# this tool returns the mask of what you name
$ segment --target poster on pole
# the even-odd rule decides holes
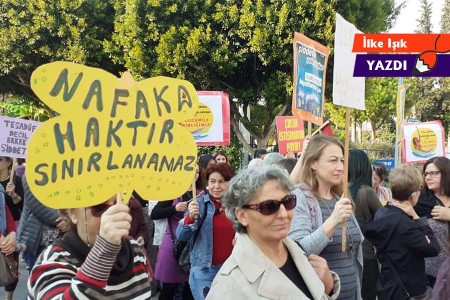
[[[309,121],[319,126],[323,124],[323,114],[325,91],[326,71],[329,54],[328,48],[302,34],[296,32],[294,39],[294,81],[293,92],[292,111],[293,115],[302,119],[305,121]]]
[[[438,156],[446,156],[445,149],[445,135],[441,120],[433,121],[418,123],[403,123],[403,139],[402,143],[403,159],[403,163],[409,164],[424,163],[430,158]]]
[[[283,155],[289,152],[298,153],[302,151],[302,147],[305,136],[304,129],[304,124],[303,120],[297,117],[289,116],[277,116],[276,119],[279,153]]]
[[[197,156],[197,147],[193,137],[188,130],[178,124],[195,115],[198,104],[198,97],[194,87],[189,81],[165,77],[155,77],[136,82],[128,71],[120,79],[104,70],[73,63],[59,61],[40,66],[32,73],[30,85],[36,95],[60,115],[45,122],[37,128],[28,145],[26,174],[31,191],[44,204],[53,208],[71,208],[92,206],[104,202],[119,192],[126,203],[134,190],[144,199],[164,200],[177,198],[185,192],[191,184],[195,175]]]
[[[193,136],[198,146],[209,146],[230,145],[230,110],[228,94],[222,92],[210,91],[197,91],[199,102],[198,110],[194,116],[180,123],[181,125],[189,130]]]
[[[0,116],[0,156],[3,156],[17,158],[26,158],[27,146],[30,139],[34,132],[41,124],[41,122],[34,121],[10,117]]]
[[[353,77],[354,68],[357,54],[352,52],[355,33],[362,33],[351,23],[347,21],[340,15],[336,13],[336,25],[334,45],[333,87],[333,104],[361,110],[365,110],[365,77]]]

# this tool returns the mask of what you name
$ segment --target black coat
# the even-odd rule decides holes
[[[58,210],[47,207],[43,204],[34,196],[29,188],[28,184],[24,175],[22,179],[24,194],[24,198],[22,202],[24,202],[24,209],[21,218],[17,233],[18,234],[17,239],[18,243],[25,244],[27,252],[33,255],[36,255],[40,246],[42,237],[42,228],[44,224],[56,228],[58,222],[56,221],[59,216]]]
[[[394,272],[396,271],[410,296],[416,296],[425,293],[428,282],[425,272],[425,267],[424,258],[438,255],[440,248],[437,240],[427,223],[425,218],[414,220],[400,209],[389,204],[378,210],[370,222],[366,223],[362,228],[364,235],[377,247],[378,258],[382,266],[380,276],[377,285],[378,295],[380,300],[391,299],[399,299],[398,296],[401,291],[401,285],[395,280],[396,276]],[[427,242],[426,235],[429,239],[430,243]]]

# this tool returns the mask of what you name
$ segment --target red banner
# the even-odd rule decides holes
[[[297,117],[291,116],[277,116],[276,121],[278,136],[279,153],[284,155],[288,153],[289,151],[295,153],[301,152],[303,141],[305,137],[304,130],[304,124],[303,120]]]

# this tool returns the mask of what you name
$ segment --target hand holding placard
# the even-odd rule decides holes
[[[192,221],[193,220],[198,218],[199,210],[199,205],[197,201],[196,188],[196,186],[195,177],[194,180],[192,184],[192,191],[193,199],[189,205],[189,215]]]

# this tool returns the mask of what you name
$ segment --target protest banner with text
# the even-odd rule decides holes
[[[179,124],[188,129],[194,137],[194,138],[198,146],[207,146],[212,145],[216,146],[221,145],[230,145],[230,111],[228,94],[222,92],[208,91],[198,91],[199,103],[198,109],[194,117],[188,119]]]
[[[403,154],[403,163],[411,164],[422,163],[426,162],[430,158],[438,156],[446,156],[445,149],[445,135],[441,120],[433,121],[418,123],[409,123],[407,122],[403,123],[403,142],[402,146]]]
[[[295,33],[294,42],[294,85],[292,107],[292,111],[293,115],[309,122],[319,125],[323,125],[323,110],[325,93],[326,71],[329,53],[328,48],[300,33]]]
[[[46,205],[53,208],[67,208],[91,206],[105,201],[120,191],[124,201],[128,201],[134,189],[143,199],[167,200],[175,198],[183,194],[192,182],[196,169],[197,149],[194,139],[187,129],[178,124],[195,114],[198,104],[198,96],[192,84],[187,81],[164,77],[155,77],[136,82],[127,71],[120,79],[103,70],[66,62],[55,62],[38,67],[31,76],[31,87],[38,97],[60,115],[42,124],[31,138],[28,147],[26,175],[33,194]]]
[[[33,121],[22,119],[0,116],[0,156],[4,156],[18,158],[25,158],[26,154],[27,146],[30,139],[35,130],[41,125],[41,122]]]
[[[304,121],[297,117],[287,116],[277,116],[276,120],[278,139],[279,153],[283,155],[289,152],[298,153],[302,151],[302,145],[305,137],[304,128]]]

